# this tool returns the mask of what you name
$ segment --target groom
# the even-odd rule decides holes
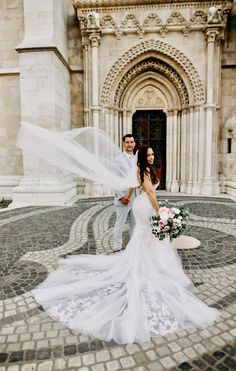
[[[133,192],[130,199],[128,196],[128,189],[121,191],[115,191],[115,202],[116,219],[114,227],[114,246],[113,253],[120,251],[122,247],[122,234],[123,230],[128,214],[130,213],[131,222],[130,225],[130,236],[131,234],[135,223],[134,218],[131,208],[135,197],[135,189]],[[123,153],[114,160],[114,167],[118,175],[126,171],[131,171],[133,166],[136,166],[136,157],[133,152],[135,146],[135,142],[134,138],[132,134],[126,134],[122,139]]]

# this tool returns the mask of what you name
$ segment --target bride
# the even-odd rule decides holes
[[[153,236],[149,219],[152,214],[159,212],[159,206],[155,194],[155,190],[158,180],[152,167],[154,156],[152,148],[144,144],[138,151],[136,180],[138,184],[138,193],[133,205],[133,211],[136,223],[130,240],[125,250],[116,254],[108,255],[87,255],[71,256],[66,259],[59,261],[59,269],[49,274],[48,278],[37,288],[31,291],[37,302],[41,304],[51,317],[64,323],[72,330],[82,334],[90,335],[103,340],[113,340],[117,343],[128,343],[148,341],[150,337],[163,335],[181,328],[198,327],[205,327],[212,323],[218,316],[217,310],[209,307],[194,295],[195,288],[183,271],[180,259],[174,247],[168,237],[161,241]],[[41,157],[46,157],[44,150],[46,151],[44,136],[50,141],[56,135],[48,131],[40,133],[41,128],[31,128],[28,123],[22,129],[19,139],[19,146],[35,152],[34,142],[35,138],[41,149]],[[61,151],[65,139],[60,136],[57,151]],[[63,156],[68,153],[68,141],[65,150]],[[130,187],[130,196],[134,188]],[[70,156],[73,150],[69,148]],[[50,154],[52,158],[52,148]]]

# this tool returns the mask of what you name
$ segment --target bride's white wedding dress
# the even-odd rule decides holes
[[[210,308],[194,295],[195,288],[183,271],[180,259],[175,249],[167,238],[162,242],[153,236],[149,219],[153,212],[147,193],[143,191],[136,198],[133,204],[133,208],[136,224],[131,238],[125,250],[119,253],[108,256],[100,255],[85,255],[73,256],[61,261],[59,269],[51,273],[45,281],[32,292],[35,298],[53,318],[63,322],[70,328],[80,333],[92,335],[100,339],[109,340],[113,339],[116,343],[132,343],[136,341],[147,341],[152,336],[158,336],[186,327],[204,327],[212,323],[217,317],[218,313],[215,308]],[[22,122],[18,138],[18,146],[24,150],[56,166],[80,177],[84,177],[104,185],[112,189],[124,189],[138,185],[136,171],[130,173],[130,167],[124,169],[124,173],[117,175],[113,167],[113,159],[122,152],[102,130],[90,127],[77,129],[67,132],[53,132],[31,124]]]
[[[181,328],[192,327],[205,327],[213,322],[219,314],[216,309],[210,308],[194,295],[195,288],[183,271],[180,259],[175,249],[168,239],[160,241],[152,235],[149,218],[153,211],[146,192],[142,191],[136,198],[133,205],[133,210],[136,222],[132,236],[125,250],[119,253],[106,256],[102,255],[87,255],[71,256],[64,260],[60,260],[60,268],[51,274],[37,289],[33,290],[34,297],[44,308],[50,316],[64,323],[70,328],[79,333],[92,335],[97,338],[105,340],[113,340],[118,343],[129,343],[147,341],[150,337],[163,335]]]

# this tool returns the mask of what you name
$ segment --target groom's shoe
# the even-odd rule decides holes
[[[116,253],[121,251],[121,249],[117,250],[113,250],[113,253]]]

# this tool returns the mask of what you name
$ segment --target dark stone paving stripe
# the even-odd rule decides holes
[[[0,213],[0,220],[2,220],[13,217],[20,215],[23,215],[33,211],[48,209],[48,207],[32,206],[28,206],[30,207],[26,207],[15,209],[11,209],[7,210],[7,209],[1,212]]]
[[[24,361],[31,361],[40,360],[53,359],[79,354],[83,354],[88,353],[92,351],[96,351],[113,347],[117,345],[115,342],[111,341],[106,342],[98,340],[94,340],[90,342],[84,342],[77,344],[73,344],[61,346],[56,346],[48,348],[32,349],[26,349],[21,351],[5,352],[0,353],[0,364],[16,363]]]
[[[214,307],[218,309],[221,309],[227,307],[231,304],[236,303],[236,290],[233,292],[232,292],[213,304],[213,308]]]
[[[78,249],[74,250],[71,252],[65,255],[61,255],[62,258],[66,258],[66,257],[71,255],[90,254],[96,254],[96,249],[95,238],[93,229],[93,225],[95,220],[97,216],[105,210],[111,206],[109,205],[105,205],[107,206],[102,207],[95,213],[93,215],[89,220],[87,228],[88,237],[88,241],[81,247]]]
[[[180,364],[176,367],[171,368],[170,371],[175,371],[180,370],[185,371],[192,370],[196,370],[196,367],[201,370],[210,371],[214,371],[218,370],[221,371],[225,371],[236,370],[236,342],[231,343],[233,344],[229,344],[212,352],[207,353],[203,354],[201,358],[192,360],[194,361],[184,362]]]
[[[236,219],[236,203],[230,203],[228,206],[224,205],[224,208],[220,208],[220,204],[212,204],[210,208],[205,208],[201,206],[203,205],[193,201],[193,203],[189,204],[186,205],[186,209],[191,213],[200,217],[219,218]]]

